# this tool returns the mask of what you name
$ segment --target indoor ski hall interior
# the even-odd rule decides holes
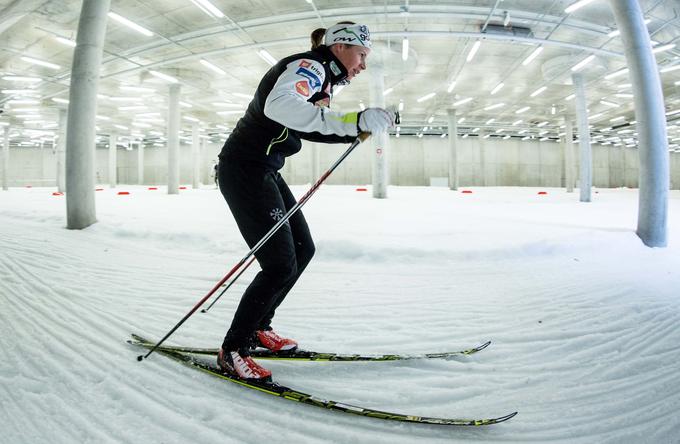
[[[680,3],[671,0],[0,0],[0,443],[557,443],[676,444],[680,442],[680,28]],[[310,33],[345,20],[364,26],[372,41],[365,68],[348,83],[333,86],[328,112],[349,113],[384,107],[398,112],[398,123],[361,141],[328,144],[305,140],[279,171],[297,200],[314,240],[315,255],[276,313],[272,327],[298,342],[300,350],[361,356],[398,355],[415,359],[369,361],[258,360],[279,384],[311,396],[274,396],[186,366],[159,351],[137,360],[147,349],[128,343],[133,333],[172,347],[219,348],[244,292],[260,270],[220,190],[216,175],[220,151],[253,99],[261,79],[284,58],[310,50]],[[489,419],[519,413],[500,424],[462,427],[426,424],[423,418]],[[491,342],[477,353],[425,359],[422,355],[466,350]],[[191,355],[213,366],[214,355]]]

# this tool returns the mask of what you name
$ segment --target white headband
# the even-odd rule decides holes
[[[325,45],[328,46],[338,43],[361,46],[371,48],[370,31],[366,25],[354,24],[336,24],[327,29],[325,35]]]

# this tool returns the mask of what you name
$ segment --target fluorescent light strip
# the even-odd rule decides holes
[[[518,120],[512,123],[513,126],[516,126],[524,122],[522,121],[524,120],[519,119],[521,120]]]
[[[394,88],[389,88],[383,91],[383,96],[386,96],[390,94],[394,91]]]
[[[530,97],[534,97],[539,95],[544,92],[547,88],[547,86],[543,86],[541,87],[532,93],[531,92]]]
[[[487,125],[489,125],[495,121],[495,118],[492,118],[488,120],[484,123]]]
[[[224,13],[223,13],[216,7],[211,3],[207,0],[191,0],[197,7],[210,16],[216,18],[221,18],[225,17]]]
[[[604,78],[608,80],[625,74],[628,73],[629,69],[627,68],[623,68],[625,69],[622,69],[613,73],[606,75]]]
[[[224,107],[228,107],[243,108],[243,105],[239,104],[223,102],[213,102],[212,105],[215,106]]]
[[[58,41],[58,42],[71,47],[75,47],[76,46],[76,42],[72,40],[63,37],[57,36],[56,35],[55,40]]]
[[[465,117],[461,117],[457,122],[459,124],[463,123],[466,119]]]
[[[248,99],[252,99],[253,97],[253,95],[243,94],[244,93],[233,92],[235,93],[230,93],[235,96],[244,98]]]
[[[226,75],[226,72],[220,68],[204,59],[201,59],[200,62],[203,66],[205,66],[218,74],[222,75]]]
[[[409,42],[407,37],[404,37],[402,41],[402,60],[405,61],[408,59],[409,47]]]
[[[188,116],[183,116],[182,118],[185,120],[192,122],[196,122],[194,123],[200,122],[200,120],[196,118]]]
[[[661,69],[660,72],[663,73],[671,72],[673,71],[680,70],[680,64],[678,64],[673,66],[672,66]]]
[[[433,92],[428,94],[417,99],[417,102],[420,103],[424,101],[428,100],[434,97],[436,94],[437,93]]]
[[[664,51],[670,50],[674,48],[675,48],[676,44],[672,43],[674,44],[669,44],[661,46],[658,47],[653,49],[652,52],[656,54]]]
[[[69,102],[69,100],[61,98],[52,98],[52,101],[57,102],[55,103],[68,104]]]
[[[606,100],[601,100],[599,103],[603,105],[616,108],[620,107],[620,105],[612,102],[604,101]]]
[[[398,106],[398,111],[402,112],[404,109],[404,104],[403,100],[400,100],[400,102]]]
[[[485,111],[487,111],[499,108],[504,106],[506,104],[502,103],[497,103],[492,105],[491,105],[484,108]]]
[[[566,101],[569,101],[575,98],[575,94],[571,94],[563,99]]]
[[[451,93],[455,87],[457,82],[456,80],[453,80],[449,85],[447,89],[447,93]]]
[[[154,70],[149,70],[148,72],[154,76],[163,80],[173,83],[178,83],[178,79],[177,79],[173,77]]]
[[[565,13],[569,14],[593,2],[595,0],[580,0],[572,4],[565,9]]]
[[[193,108],[193,105],[186,102],[180,101],[179,100],[178,104],[183,107],[189,108]]]
[[[236,110],[222,111],[218,111],[217,114],[220,115],[230,115],[237,114],[241,114],[246,111],[242,109],[240,110]]]
[[[515,114],[520,114],[525,112],[529,110],[531,108],[528,106],[526,106],[521,108],[516,111],[515,110]]]
[[[453,103],[454,108],[455,107],[460,106],[469,102],[473,100],[473,98],[465,98]]]
[[[269,64],[273,66],[278,62],[269,52],[264,49],[261,49],[258,51],[258,55]]]
[[[466,61],[469,62],[473,59],[481,44],[481,40],[477,40],[473,45],[471,49],[466,58]]]
[[[538,46],[522,63],[522,65],[525,66],[529,64],[542,52],[544,48],[542,46]]]
[[[548,124],[550,122],[546,121],[543,121],[536,125],[538,127],[542,127]]]
[[[42,79],[37,77],[17,76],[3,76],[2,78],[3,80],[19,82],[38,82],[42,80]]]
[[[504,87],[504,83],[502,82],[501,82],[491,91],[491,95],[494,95]]]
[[[45,61],[32,58],[33,57],[22,56],[21,59],[29,63],[46,67],[52,69],[56,70],[60,70],[61,66],[48,62]]]
[[[109,17],[130,28],[146,36],[150,37],[154,35],[151,31],[131,21],[124,17],[110,11],[108,14]]]
[[[595,57],[595,55],[590,55],[580,62],[571,68],[571,71],[576,72],[580,70],[592,61]]]

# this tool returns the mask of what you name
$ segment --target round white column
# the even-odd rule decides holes
[[[179,142],[180,120],[179,98],[180,96],[180,85],[174,84],[169,87],[168,119],[167,130],[168,164],[167,179],[168,177],[168,194],[179,194]]]
[[[117,143],[118,137],[116,132],[109,134],[108,168],[109,182],[111,188],[115,188],[117,184]]]
[[[2,149],[2,159],[0,168],[2,168],[2,188],[5,192],[8,190],[9,158],[9,144],[10,140],[9,135],[10,131],[10,127],[6,126],[4,129],[4,141]]]
[[[373,151],[372,174],[372,186],[374,198],[387,198],[387,188],[389,183],[388,162],[389,141],[388,134],[384,132],[383,133],[375,134],[371,137]],[[370,106],[385,108],[384,89],[384,73],[382,64],[371,65],[370,90]]]
[[[585,86],[583,76],[575,72],[572,76],[575,92],[575,97],[576,111],[578,124],[580,152],[579,157],[580,162],[579,167],[579,173],[580,202],[591,202],[592,174],[592,153],[590,141],[587,106],[585,94]]]
[[[564,119],[565,127],[564,146],[565,168],[565,185],[568,193],[574,192],[574,184],[575,180],[574,175],[574,159],[573,136],[573,128],[571,119],[565,116]]]
[[[458,147],[457,122],[456,111],[455,109],[448,109],[447,112],[448,119],[449,145],[448,159],[449,163],[449,188],[452,190],[457,190],[459,184],[458,161],[457,151]]]

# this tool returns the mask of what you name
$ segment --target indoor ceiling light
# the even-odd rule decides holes
[[[485,111],[487,111],[499,108],[504,106],[506,104],[502,103],[497,103],[492,105],[491,105],[484,108]]]
[[[38,100],[22,99],[15,99],[7,101],[8,104],[13,105],[36,105],[40,103]]]
[[[577,64],[571,68],[571,71],[576,72],[580,70],[592,61],[595,57],[595,55],[590,55]]]
[[[223,18],[225,15],[216,7],[208,0],[191,0],[197,7],[210,16],[216,18]]]
[[[365,106],[363,102],[364,101],[360,101],[359,103],[359,107],[362,111],[365,110]]]
[[[156,92],[156,90],[151,88],[139,87],[123,85],[119,86],[119,87],[122,91],[131,92],[142,92],[152,93]]]
[[[189,108],[193,108],[193,105],[189,103],[181,101],[179,101],[178,104],[183,107]]]
[[[447,89],[447,93],[451,93],[455,87],[456,85],[456,80],[453,80],[449,85]]]
[[[110,11],[108,14],[109,17],[130,28],[144,35],[149,37],[155,35],[151,31],[131,21],[124,17]]]
[[[428,94],[417,99],[417,102],[420,103],[424,101],[428,100],[434,97],[436,94],[437,93],[433,92]]]
[[[504,87],[504,83],[502,82],[499,83],[499,84],[495,86],[493,90],[491,91],[491,95],[494,95]]]
[[[665,73],[675,71],[680,69],[680,64],[677,64],[677,65],[666,67],[660,70],[661,73]]]
[[[257,54],[264,60],[268,63],[273,66],[278,62],[269,52],[264,49],[260,49]]]
[[[243,108],[243,105],[239,104],[224,102],[213,102],[212,104],[213,106],[226,107],[230,107]]]
[[[580,0],[572,4],[565,9],[565,13],[569,14],[593,2],[595,0]]]
[[[404,104],[403,100],[400,100],[400,102],[398,106],[398,111],[400,111],[400,112],[404,110]]]
[[[54,36],[55,40],[58,41],[58,42],[71,47],[75,47],[76,46],[76,42],[72,40],[62,37],[58,36]]]
[[[600,117],[605,113],[596,113],[596,114],[589,116],[588,119],[595,119]]]
[[[409,42],[407,37],[404,37],[402,41],[402,60],[405,61],[408,59],[409,47]]]
[[[530,94],[530,97],[534,97],[537,96],[542,93],[547,89],[547,86],[543,86],[541,87]]]
[[[55,103],[68,104],[69,102],[69,100],[61,98],[52,98],[52,101],[57,102]]]
[[[625,74],[628,73],[629,69],[627,68],[623,68],[625,69],[622,69],[613,73],[606,75],[604,78],[608,80]]]
[[[148,108],[144,105],[132,105],[130,106],[126,106],[118,107],[118,110],[121,111],[127,111],[140,110],[144,110]]]
[[[118,129],[125,130],[129,130],[129,127],[122,125],[116,124],[112,125]]]
[[[522,65],[525,66],[532,62],[543,50],[544,49],[542,46],[538,46],[522,63]]]
[[[2,79],[4,80],[18,82],[28,82],[26,83],[34,82],[38,82],[42,80],[42,79],[37,77],[17,76],[3,76]]]
[[[676,44],[672,43],[670,44],[669,44],[657,47],[652,50],[653,53],[658,53],[669,50],[675,48]]]
[[[463,123],[466,119],[465,117],[461,117],[457,122],[459,124]]]
[[[495,121],[495,118],[490,118],[492,119],[487,120],[485,124],[488,125],[489,125]]]
[[[522,121],[524,120],[519,119],[521,120],[518,120],[512,123],[513,126],[516,126],[524,122]]]
[[[600,103],[606,106],[613,107],[620,107],[620,105],[616,103],[611,102],[603,100],[601,100]]]
[[[430,119],[429,117],[427,121],[429,125],[430,124],[434,121],[434,116],[430,116]]]
[[[473,59],[481,44],[481,40],[477,40],[473,45],[466,58],[466,61],[469,62]]]
[[[394,88],[389,88],[383,91],[383,96],[386,96],[390,94],[394,91]]]
[[[673,84],[676,86],[680,85],[680,79],[679,81],[677,81]]]
[[[520,114],[529,110],[531,108],[528,106],[526,106],[521,108],[514,112],[517,114]]]
[[[204,59],[200,59],[200,63],[204,66],[210,69],[216,73],[222,75],[226,75],[226,72],[220,68]]]
[[[192,122],[196,122],[194,123],[200,122],[200,120],[196,118],[189,116],[183,116],[182,118],[185,120]]]
[[[574,99],[575,95],[576,94],[571,94],[563,99],[566,101],[569,101],[573,99]]]
[[[550,122],[546,121],[544,121],[539,123],[535,126],[539,127],[542,127],[548,124]]]
[[[154,70],[149,70],[148,72],[152,75],[163,80],[173,83],[178,83],[178,79],[177,79],[173,77]]]
[[[460,106],[469,102],[473,100],[473,98],[465,98],[453,103],[453,107]]]

